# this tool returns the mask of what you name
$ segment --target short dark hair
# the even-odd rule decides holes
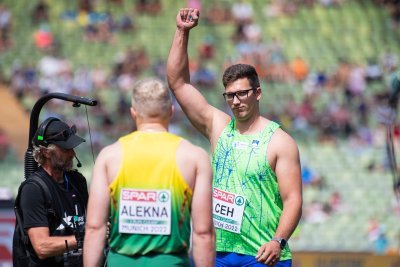
[[[246,78],[249,80],[250,84],[254,89],[260,87],[259,79],[256,70],[253,66],[246,64],[234,64],[227,68],[224,73],[222,79],[223,85],[226,89],[226,86],[234,82],[239,79]]]

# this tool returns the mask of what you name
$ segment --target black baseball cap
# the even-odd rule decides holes
[[[41,136],[38,129],[35,135],[33,140],[34,144],[38,145],[42,144],[46,146],[49,144],[54,144],[64,149],[72,149],[76,147],[86,140],[76,135],[76,129],[75,125],[69,127],[66,123],[59,120],[55,120],[50,122],[50,123],[45,130],[44,136]]]

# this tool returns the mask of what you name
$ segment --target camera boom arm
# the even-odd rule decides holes
[[[27,179],[31,174],[37,170],[38,166],[33,157],[32,152],[33,146],[31,141],[38,127],[38,121],[41,110],[45,103],[52,99],[60,99],[66,101],[73,102],[73,107],[79,107],[82,103],[83,105],[96,106],[97,104],[97,100],[90,98],[83,97],[77,96],[61,93],[50,93],[44,95],[38,99],[33,108],[31,112],[30,119],[30,123],[28,141],[28,148],[25,154],[24,163],[24,178]]]

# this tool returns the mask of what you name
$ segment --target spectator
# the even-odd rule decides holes
[[[380,65],[381,65],[384,72],[385,73],[391,73],[395,68],[396,70],[398,62],[398,58],[397,54],[392,51],[388,48],[386,48],[384,52],[380,57]]]
[[[136,10],[138,14],[148,14],[154,16],[158,14],[161,10],[162,9],[162,5],[160,0],[137,0],[136,6]]]
[[[320,188],[321,182],[321,177],[307,165],[302,165],[301,172],[301,174],[303,185],[308,186],[306,185],[314,186],[318,188]]]
[[[231,21],[232,19],[231,11],[226,1],[217,1],[208,7],[205,13],[205,18],[206,22],[210,24],[217,25],[227,23]]]
[[[350,102],[355,97],[359,96],[364,93],[366,86],[366,78],[365,69],[359,64],[352,64],[349,74],[346,91],[347,99]]]
[[[376,218],[371,218],[368,223],[368,238],[372,245],[373,252],[377,254],[384,254],[387,250],[389,246],[388,247],[389,244],[387,239],[385,226],[379,222]]]
[[[0,3],[0,52],[10,47],[11,43],[10,37],[11,33],[11,21],[12,15],[8,8],[2,3]]]
[[[208,88],[213,88],[216,82],[216,73],[214,72],[210,69],[206,67],[204,62],[200,58],[199,60],[199,66],[196,67],[198,68],[194,70],[192,75],[191,75],[193,83],[201,87]]]
[[[92,82],[95,89],[103,89],[107,87],[108,81],[108,73],[105,67],[99,64],[96,64],[94,68],[91,70],[90,77]]]
[[[49,20],[49,16],[48,11],[49,13],[49,7],[45,1],[43,0],[39,0],[35,6],[32,12],[32,20],[34,24],[36,24],[47,23]]]
[[[304,59],[299,56],[298,56],[291,62],[290,67],[295,79],[299,82],[302,82],[308,75],[309,69],[308,65],[305,61]]]
[[[234,21],[237,25],[241,24],[245,24],[251,21],[254,14],[253,6],[249,3],[243,0],[239,0],[232,5],[231,13]]]
[[[135,25],[133,20],[130,15],[123,15],[121,19],[120,18],[119,27],[120,28],[122,32],[127,33],[133,31],[135,29]]]
[[[52,33],[48,24],[41,24],[38,30],[34,33],[34,37],[35,45],[38,49],[45,51],[47,51],[53,46],[54,42],[54,38],[53,33]]]
[[[366,79],[368,83],[375,82],[373,81],[378,81],[382,80],[383,71],[382,70],[380,65],[373,59],[368,59],[368,62],[366,67],[365,68]]]
[[[329,198],[329,204],[332,209],[333,212],[341,212],[345,210],[345,206],[344,206],[340,192],[336,191],[332,192]]]
[[[215,55],[215,42],[213,37],[211,36],[213,35],[206,35],[203,40],[199,47],[199,54],[201,58],[206,59],[213,59]]]
[[[161,79],[159,80],[164,80],[166,76],[166,67],[164,59],[158,58],[155,62],[152,67],[153,71],[157,78]]]
[[[306,207],[304,216],[306,221],[307,222],[313,224],[320,224],[325,222],[330,218],[331,212],[331,207],[326,203],[321,202],[317,200],[314,200]]]

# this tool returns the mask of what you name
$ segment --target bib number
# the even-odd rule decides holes
[[[213,221],[216,228],[224,229],[224,230],[236,233],[240,233],[243,216],[244,209],[246,200],[243,196],[237,194],[231,193],[215,188],[213,190]]]
[[[170,235],[171,231],[171,194],[170,190],[154,190],[150,189],[146,190],[126,188],[122,188],[120,192],[119,224],[119,233],[138,234],[165,235]]]

